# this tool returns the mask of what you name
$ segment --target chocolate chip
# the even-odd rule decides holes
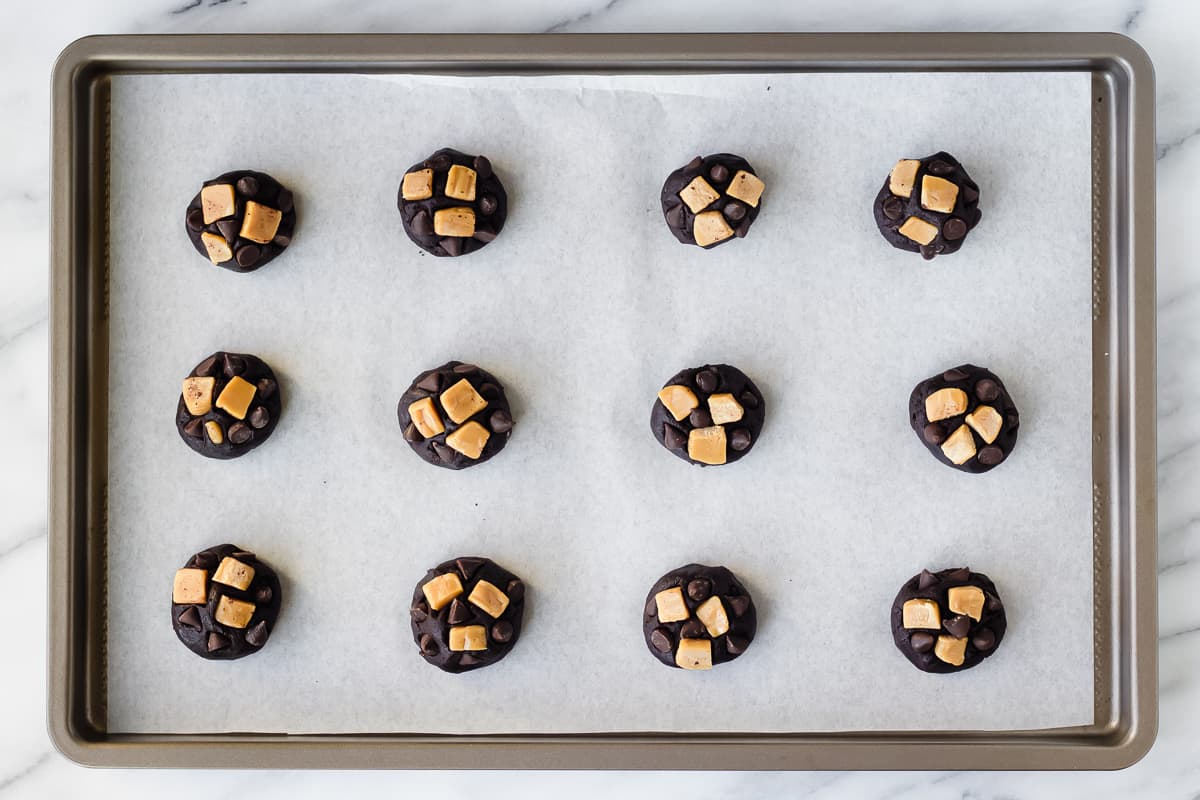
[[[196,418],[189,421],[184,428],[184,434],[189,437],[199,439],[203,437],[203,420],[200,418]]]
[[[673,640],[669,629],[663,626],[659,626],[651,632],[650,641],[651,645],[658,651],[663,653],[670,652],[673,646]]]
[[[729,446],[735,451],[740,452],[746,450],[750,445],[752,441],[751,435],[748,429],[742,428],[738,428],[730,433]]]
[[[966,204],[972,204],[978,201],[979,197],[979,193],[977,189],[969,185],[963,185],[961,189],[962,198]]]
[[[520,579],[514,579],[509,582],[505,592],[513,604],[519,602],[524,599],[525,591],[525,585]]]
[[[689,423],[695,428],[703,428],[713,426],[711,415],[708,410],[702,408],[698,408],[689,413]]]
[[[250,413],[248,420],[252,428],[259,430],[267,426],[270,420],[270,414],[264,406],[257,406]]]
[[[250,561],[256,558],[256,556],[253,552],[245,551],[237,551],[230,554],[230,557],[244,561]]]
[[[695,378],[696,385],[705,393],[711,393],[715,391],[719,382],[718,376],[710,370],[702,370],[696,373]]]
[[[431,446],[435,453],[442,462],[450,463],[454,460],[455,452],[453,449],[441,442],[434,441]]]
[[[998,397],[1000,392],[998,384],[993,380],[989,378],[985,378],[976,383],[974,390],[976,397],[983,402],[992,402]]]
[[[245,638],[246,642],[252,646],[257,647],[262,647],[268,639],[269,633],[266,620],[262,620],[246,632]]]
[[[253,438],[253,431],[249,426],[239,421],[230,427],[227,434],[229,440],[234,444],[244,444]]]
[[[178,618],[178,622],[182,625],[198,630],[203,628],[199,612],[197,606],[189,606]]]
[[[969,631],[971,622],[970,617],[963,615],[957,615],[943,621],[943,626],[947,632],[956,638],[965,638]]]
[[[918,588],[922,590],[927,589],[939,583],[939,579],[937,575],[926,569],[923,569],[918,580]]]
[[[235,251],[235,258],[238,264],[243,267],[250,267],[259,260],[261,253],[260,248],[255,245],[246,245],[239,248]]]
[[[735,617],[741,617],[749,608],[750,601],[748,596],[743,595],[741,596],[725,596],[725,604],[732,612]]]
[[[488,420],[493,433],[502,434],[511,430],[513,426],[513,421],[510,412],[500,409],[493,412]]]
[[[199,208],[189,209],[186,218],[186,224],[188,228],[194,231],[199,231],[203,229],[204,225],[203,211]]]
[[[748,230],[752,221],[752,220],[746,217],[734,231],[737,238],[743,238],[748,234]]]
[[[922,245],[919,249],[921,255],[924,260],[931,260],[936,256],[937,250],[931,246],[927,245]]]
[[[676,229],[682,229],[684,225],[684,214],[682,204],[669,209],[665,213],[665,219],[669,227]]]
[[[236,219],[223,219],[216,222],[215,225],[219,232],[228,244],[232,245],[237,238],[240,230],[240,227]]]
[[[439,651],[438,645],[432,634],[424,633],[419,640],[419,648],[422,655],[428,657],[432,657],[437,655]]]
[[[266,604],[270,603],[273,597],[273,591],[270,586],[265,586],[265,585],[258,588],[255,593],[255,600],[257,604]]]
[[[692,160],[688,162],[684,169],[689,170],[694,170],[700,168],[703,164],[703,158],[700,156],[695,156]]]
[[[982,651],[987,651],[992,649],[995,645],[996,638],[994,632],[989,628],[980,628],[972,637],[971,642],[975,649]]]
[[[452,368],[453,373],[461,375],[466,375],[473,374],[479,371],[479,369],[475,364],[461,363]]]
[[[942,234],[945,239],[949,241],[955,241],[961,239],[966,234],[968,229],[966,223],[962,220],[953,216],[943,224],[942,230]]]
[[[448,155],[442,154],[437,154],[424,161],[424,166],[438,172],[448,170],[452,164],[451,159]]]
[[[463,653],[458,660],[458,664],[461,666],[472,666],[483,663],[482,659],[471,653]]]
[[[994,612],[1002,608],[1002,604],[999,598],[989,593],[985,593],[985,609],[989,612]]]
[[[447,618],[447,622],[452,625],[460,624],[469,619],[472,615],[470,608],[458,598],[455,598],[450,605]]]
[[[213,375],[216,368],[217,356],[214,355],[207,358],[198,365],[194,370],[194,374],[199,377],[207,377]]]
[[[265,400],[271,397],[275,392],[277,388],[277,384],[273,379],[267,378],[262,378],[257,383],[257,393],[260,398]]]
[[[458,237],[446,237],[439,241],[440,247],[450,256],[455,257],[461,255],[463,251],[463,240]]]
[[[246,363],[242,357],[230,354],[224,354],[223,371],[226,376],[231,377],[240,375],[245,371]]]
[[[647,600],[644,607],[644,613],[646,617],[657,617],[657,602],[655,596],[651,595]]]
[[[757,396],[748,390],[742,393],[739,398],[740,402],[743,407],[753,409],[759,407],[759,401]]]
[[[210,632],[207,642],[207,652],[216,652],[228,648],[230,644],[230,639],[224,635],[214,632]]]
[[[955,171],[955,167],[949,163],[939,159],[930,162],[927,168],[928,172],[936,176],[943,176],[951,174]]]
[[[479,212],[481,216],[489,216],[495,213],[498,208],[498,200],[494,195],[486,194],[479,199],[478,206]]]
[[[411,222],[411,227],[414,234],[422,237],[431,235],[434,233],[432,219],[426,211],[420,210],[413,218]]]
[[[978,451],[977,458],[979,463],[985,466],[993,466],[1002,462],[1005,456],[1003,450],[999,447],[995,445],[989,445]]]
[[[489,159],[481,155],[475,157],[473,164],[474,169],[477,174],[477,180],[485,180],[493,175],[493,169]]]
[[[950,382],[956,382],[964,380],[968,377],[967,373],[957,368],[953,368],[944,372],[942,376],[945,381]]]
[[[970,571],[968,567],[949,570],[945,576],[945,580],[949,582],[964,582],[970,580]]]
[[[706,631],[703,625],[699,620],[691,619],[684,623],[681,627],[679,633],[681,639],[687,639],[704,638]]]
[[[729,179],[729,170],[725,165],[718,163],[712,166],[709,170],[709,175],[714,182],[723,183]]]
[[[933,445],[940,445],[946,440],[946,434],[942,427],[936,423],[929,423],[923,429],[922,435],[925,441]]]
[[[682,448],[687,442],[688,436],[670,424],[664,424],[663,429],[663,443],[669,450],[676,450]]]
[[[475,573],[484,563],[483,559],[475,557],[463,557],[456,560],[456,566],[464,580],[470,580]]]
[[[205,551],[195,555],[191,561],[191,566],[197,568],[210,570],[218,564],[215,554],[209,551]]]
[[[501,620],[494,623],[491,628],[491,635],[494,640],[501,643],[507,642],[512,638],[514,630],[511,623],[505,620]]]
[[[687,595],[694,601],[701,602],[707,599],[712,593],[712,584],[710,580],[706,578],[701,577],[691,580],[687,585]]]
[[[418,443],[424,441],[424,438],[413,423],[409,423],[403,430],[403,437],[406,442],[410,443]]]
[[[415,384],[417,388],[433,393],[437,392],[440,386],[441,378],[440,373],[434,371],[424,376]]]
[[[488,382],[477,388],[479,394],[486,399],[495,400],[501,397],[502,393],[499,387],[495,383]]]
[[[292,191],[287,189],[281,189],[276,198],[276,206],[278,210],[285,214],[292,210],[294,204],[294,200]]]
[[[284,234],[277,234],[272,241],[277,246],[281,248],[285,248],[291,243],[291,236]]]
[[[900,219],[904,212],[904,203],[902,199],[895,196],[889,196],[884,202],[882,206],[882,210],[886,218],[894,221]]]
[[[932,634],[925,632],[917,632],[911,636],[909,642],[914,652],[919,653],[925,653],[930,651],[934,646],[936,640]]]
[[[740,203],[735,201],[731,201],[725,205],[722,211],[725,217],[731,221],[736,222],[743,219],[746,214],[746,207]]]
[[[419,601],[410,608],[410,616],[412,620],[418,623],[425,621],[429,615],[429,610],[427,604],[423,601]]]
[[[253,176],[244,176],[237,181],[236,188],[238,193],[252,197],[258,194],[259,188],[259,183]]]
[[[489,229],[481,227],[477,227],[474,232],[472,238],[478,241],[486,243],[493,241],[497,235],[495,232]]]
[[[732,655],[738,655],[744,652],[748,647],[750,642],[747,638],[730,634],[726,638],[726,648],[728,653]]]

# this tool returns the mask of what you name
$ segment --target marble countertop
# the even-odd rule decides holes
[[[0,3],[0,39],[6,67],[0,77],[0,153],[0,242],[5,253],[0,311],[0,415],[6,422],[0,453],[0,625],[5,634],[0,671],[0,798],[176,796],[201,780],[207,795],[303,798],[405,792],[465,795],[486,776],[467,772],[377,773],[102,771],[80,768],[54,752],[45,732],[46,411],[49,76],[55,56],[71,40],[93,33],[278,32],[521,32],[965,30],[1002,31],[1115,31],[1129,34],[1147,49],[1156,66],[1158,86],[1158,339],[1160,658],[1161,715],[1159,739],[1147,758],[1128,770],[1114,773],[524,773],[488,775],[495,796],[528,798],[666,794],[689,798],[747,797],[880,798],[1200,798],[1200,574],[1200,512],[1195,474],[1200,470],[1200,273],[1193,253],[1200,251],[1194,188],[1200,184],[1200,52],[1200,5],[1191,0],[1015,0],[1004,3],[898,2],[892,0],[726,3],[710,0],[518,0],[488,4],[449,0],[436,4],[396,0],[61,0],[45,5]]]

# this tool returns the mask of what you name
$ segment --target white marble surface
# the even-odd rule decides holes
[[[45,516],[49,69],[57,52],[74,38],[91,33],[282,31],[447,31],[998,30],[1108,30],[1129,33],[1147,49],[1156,65],[1158,82],[1158,206],[1160,618],[1161,723],[1158,743],[1140,764],[1119,773],[757,773],[753,774],[535,773],[496,775],[497,795],[528,798],[666,794],[696,798],[723,797],[739,792],[748,797],[1091,798],[1200,798],[1200,571],[1200,506],[1196,494],[1200,447],[1200,270],[1193,255],[1200,247],[1195,188],[1200,182],[1200,49],[1196,45],[1200,6],[1192,0],[1012,0],[1004,3],[918,2],[903,4],[889,0],[729,3],[701,0],[520,0],[488,4],[446,0],[438,4],[382,0],[127,0],[66,0],[38,5],[0,1],[0,120],[0,241],[4,257],[0,306],[0,419],[6,420],[0,446],[0,687],[0,798],[179,796],[202,782],[209,796],[312,797],[438,792],[453,796],[469,791],[481,777],[470,773],[293,773],[93,771],[77,767],[53,752],[44,730]]]

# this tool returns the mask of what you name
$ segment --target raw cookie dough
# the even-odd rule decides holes
[[[489,559],[481,557],[460,557],[445,562],[428,571],[414,589],[410,612],[412,633],[421,656],[428,662],[447,672],[460,673],[488,666],[502,660],[512,649],[520,636],[526,586],[521,580]]]
[[[267,440],[278,422],[281,411],[281,395],[275,375],[269,366],[256,356],[219,351],[198,364],[184,380],[176,417],[177,429],[181,438],[195,451],[210,458],[229,459],[243,455]]]
[[[975,666],[998,650],[1006,630],[1005,610],[992,581],[985,575],[973,572],[964,567],[932,573],[926,569],[905,583],[894,601],[891,612],[891,623],[895,644],[913,665],[925,672],[942,673],[958,672]]]
[[[196,250],[215,264],[236,272],[251,272],[263,266],[282,253],[291,242],[296,222],[293,194],[268,174],[247,170],[236,170],[205,182],[201,191],[191,201],[185,214],[185,228]]]
[[[483,463],[502,450],[510,437],[513,426],[512,414],[501,383],[491,374],[472,364],[451,361],[437,368],[421,373],[402,396],[398,405],[398,419],[404,438],[418,455],[433,465],[457,470]]]
[[[399,189],[397,202],[405,232],[414,243],[435,256],[459,256],[481,249],[499,235],[505,223],[507,211],[507,195],[489,160],[483,156],[471,156],[449,148],[444,148],[406,170]]]
[[[643,633],[649,651],[665,665],[684,669],[701,670],[735,659],[747,649],[753,640],[757,625],[756,610],[749,593],[733,573],[725,567],[690,564],[666,574],[654,584],[647,597],[643,617]]]
[[[732,239],[745,237],[761,208],[761,196],[765,186],[746,160],[736,155],[721,153],[694,159],[668,176],[661,191],[661,206],[668,228],[681,243],[696,245],[709,249]]]
[[[765,419],[765,405],[760,391],[744,373],[732,366],[720,364],[682,370],[665,384],[652,408],[651,429],[657,441],[679,458],[703,466],[730,463],[744,457],[758,440]]]
[[[281,605],[280,583],[274,571],[251,552],[231,544],[222,544],[197,553],[175,574],[171,610],[172,626],[177,636],[190,650],[204,658],[215,660],[233,660],[258,652],[266,643],[274,629]]]
[[[941,463],[969,473],[981,473],[992,469],[1008,457],[1015,446],[1019,428],[1019,413],[1000,379],[988,370],[969,364],[964,364],[921,382],[913,389],[910,399],[910,423],[922,443]]]
[[[979,188],[954,157],[943,151],[922,159],[901,159],[892,170],[874,201],[874,214],[880,233],[896,248],[920,253],[927,261],[937,255],[957,252],[966,236],[980,221]]]

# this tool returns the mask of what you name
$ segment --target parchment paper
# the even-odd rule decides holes
[[[1090,96],[1086,74],[940,74],[563,77],[145,76],[115,78],[112,97],[108,691],[112,731],[479,732],[1011,729],[1091,723],[1093,714],[1090,319]],[[462,676],[445,675],[418,657],[405,614],[412,587],[430,565],[460,554],[489,554],[530,584],[522,641],[502,664]],[[285,607],[266,650],[236,663],[203,662],[176,641],[167,617],[172,573],[196,550],[227,540],[256,551],[284,576]],[[647,589],[662,573],[691,561],[728,565],[749,585],[760,613],[759,635],[746,655],[705,675],[664,668],[644,650],[639,618]],[[1008,608],[1009,630],[1000,652],[976,669],[947,677],[915,671],[892,645],[888,609],[901,583],[920,570],[964,565],[992,576]],[[453,358],[480,363],[504,380],[518,420],[508,448],[491,463],[459,473],[430,468],[402,442],[394,404],[417,372]],[[509,190],[512,211],[502,237],[479,253],[455,260],[426,256],[403,235],[394,200],[403,169],[442,145],[489,155]],[[647,428],[655,391],[678,369],[707,362],[738,364],[767,397],[767,425],[752,455],[726,468],[694,469],[659,448]],[[966,360],[989,367],[1004,378],[1023,415],[1019,443],[1011,460],[984,477],[959,473],[936,462],[914,437],[905,414],[914,383]],[[216,349],[258,353],[282,376],[285,415],[269,443],[236,462],[204,460],[179,441],[172,422],[181,380],[195,363]],[[296,191],[299,227],[288,253],[256,274],[238,275],[208,265],[183,234],[184,208],[203,180],[237,167],[266,170]],[[982,187],[983,220],[960,253],[929,262],[887,246],[875,230],[870,203],[895,159],[951,151]],[[749,237],[708,252],[677,244],[662,222],[658,194],[665,175],[695,155],[726,150],[745,155],[768,184],[762,212]]]

